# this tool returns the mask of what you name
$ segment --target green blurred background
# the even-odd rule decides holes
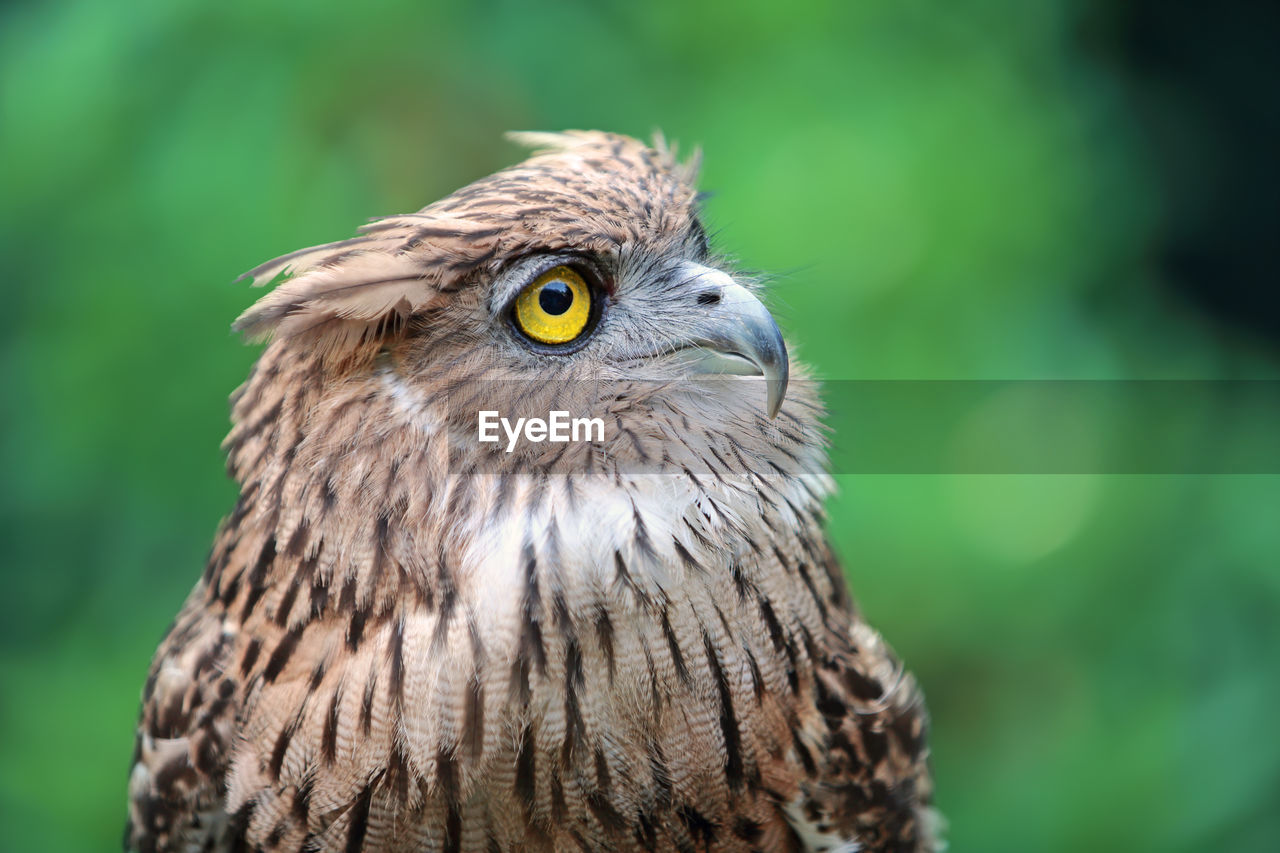
[[[0,8],[2,216],[3,595],[0,599],[0,849],[83,852],[117,847],[138,694],[153,648],[199,572],[216,523],[235,498],[217,446],[227,427],[227,398],[256,355],[227,332],[254,294],[231,280],[257,262],[301,246],[343,237],[368,216],[411,210],[522,156],[500,136],[504,130],[596,127],[702,145],[716,242],[752,268],[780,272],[773,303],[801,354],[827,379],[1280,378],[1280,322],[1276,300],[1276,16],[1264,8],[1147,2],[729,2],[712,4],[322,3],[25,2]],[[932,705],[938,794],[955,851],[1273,850],[1280,825],[1280,480],[1278,476],[843,476],[831,523],[857,597],[922,679]]]

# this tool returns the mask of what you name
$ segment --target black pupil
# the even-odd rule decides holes
[[[547,314],[557,316],[564,314],[571,307],[574,297],[572,290],[568,284],[560,280],[554,280],[541,287],[538,298],[540,307]]]

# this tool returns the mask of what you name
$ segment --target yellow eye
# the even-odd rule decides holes
[[[579,337],[588,325],[591,315],[591,291],[581,276],[568,266],[557,266],[545,272],[522,290],[516,299],[514,317],[519,330],[536,342],[553,345],[568,343]]]

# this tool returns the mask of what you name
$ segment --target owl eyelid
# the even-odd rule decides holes
[[[497,277],[490,299],[490,313],[495,317],[510,313],[519,294],[540,276],[558,266],[566,266],[578,273],[593,292],[599,295],[613,296],[615,289],[612,278],[608,275],[604,264],[598,259],[586,254],[563,252],[549,252],[524,255],[513,262]]]

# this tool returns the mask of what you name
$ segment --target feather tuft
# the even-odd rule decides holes
[[[375,340],[387,332],[402,328],[410,315],[426,309],[439,292],[426,275],[421,259],[409,255],[357,250],[338,255],[300,275],[286,279],[239,317],[232,326],[253,340],[265,340],[272,337],[297,339],[310,338],[315,347],[328,353],[344,352]]]

